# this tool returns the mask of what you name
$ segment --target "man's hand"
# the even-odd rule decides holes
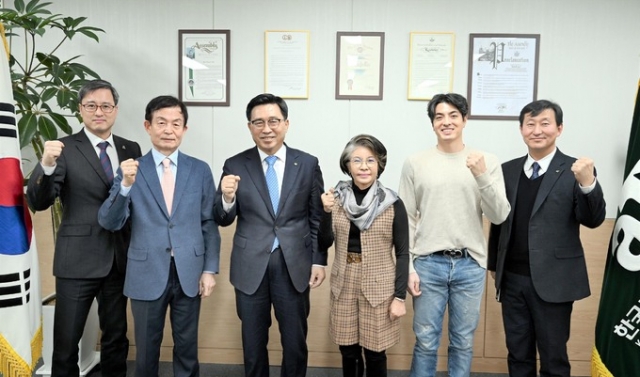
[[[321,266],[312,266],[311,275],[309,283],[309,285],[312,289],[320,286],[324,280],[325,278],[325,268]]]
[[[199,284],[199,295],[203,298],[209,297],[212,292],[216,284],[215,279],[213,274],[204,272],[201,276]]]
[[[42,158],[41,162],[43,166],[51,167],[55,166],[57,158],[61,155],[62,149],[64,148],[64,144],[57,140],[51,140],[45,142]]]
[[[398,300],[394,298],[391,303],[389,311],[390,315],[390,319],[393,321],[405,315],[406,313],[406,309],[405,302],[403,301]]]
[[[471,152],[467,158],[466,165],[472,173],[475,178],[486,172],[486,166],[483,154],[475,152]]]
[[[330,188],[329,190],[321,195],[321,198],[325,212],[330,213],[331,213],[335,202],[334,188]]]
[[[408,290],[411,295],[415,297],[419,296],[421,295],[420,284],[420,280],[418,274],[415,272],[413,272],[409,274],[408,283]]]
[[[139,162],[133,159],[128,159],[123,161],[120,166],[123,177],[122,182],[122,186],[127,187],[131,187],[134,183],[136,178]]]
[[[236,175],[227,175],[222,178],[220,185],[220,188],[223,195],[223,199],[228,203],[233,202],[238,186],[238,182],[242,179]]]
[[[574,174],[575,178],[583,188],[592,185],[595,179],[594,168],[594,163],[592,159],[584,157],[581,157],[575,161],[572,165],[571,169]]]

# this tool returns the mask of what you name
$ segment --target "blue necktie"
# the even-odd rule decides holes
[[[277,160],[277,157],[272,155],[265,158],[265,160],[268,165],[266,173],[266,181],[272,205],[273,211],[277,214],[279,199],[279,189],[278,178],[275,170],[274,165]],[[273,244],[272,251],[276,249],[279,245],[279,242],[276,236]]]
[[[106,148],[110,145],[107,141],[103,141],[98,144],[99,150],[100,148],[99,158],[102,166],[108,179],[108,183],[109,181],[110,185],[113,181],[114,176],[110,158],[106,152]]]
[[[531,180],[534,180],[539,177],[539,175],[540,165],[536,162],[535,161],[532,165],[532,167],[533,171],[531,176]]]

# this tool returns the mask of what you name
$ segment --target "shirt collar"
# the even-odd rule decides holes
[[[104,139],[102,139],[94,134],[87,130],[86,127],[82,127],[85,134],[88,138],[93,147],[97,147],[98,144],[104,141],[107,141],[114,149],[115,151],[115,145],[113,139],[113,135],[111,132],[108,138]]]
[[[281,148],[274,154],[278,159],[279,160],[283,162],[286,162],[286,151],[287,149],[285,144],[283,144]],[[265,158],[269,156],[264,152],[260,149],[258,148],[259,155],[262,162],[264,162]]]
[[[169,158],[173,165],[177,167],[178,157],[179,152],[178,150],[174,151],[171,155],[166,156],[158,151],[154,148],[151,149],[152,156],[154,160],[155,166],[156,166],[160,165],[165,158]]]
[[[550,164],[557,151],[557,147],[551,153],[541,159],[536,161],[531,155],[527,154],[527,159],[524,165],[525,172],[532,172],[532,166],[534,162],[538,163],[540,167],[539,174],[542,174],[548,170]]]

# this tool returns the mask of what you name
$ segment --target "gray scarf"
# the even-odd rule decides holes
[[[335,194],[339,200],[342,207],[346,213],[347,218],[357,226],[362,231],[369,228],[377,216],[398,200],[398,195],[393,191],[384,187],[377,179],[370,188],[360,204],[357,203],[352,187],[352,181],[339,181],[335,188]]]

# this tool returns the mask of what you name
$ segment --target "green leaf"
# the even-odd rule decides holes
[[[99,39],[97,35],[91,31],[84,29],[78,29],[77,32],[81,33],[90,38],[96,40],[94,41],[99,42]]]
[[[52,12],[45,8],[52,3],[48,2],[50,3],[45,3],[39,4],[33,7],[33,8],[31,11],[31,13],[36,14],[52,14],[50,13]]]
[[[62,108],[69,107],[69,104],[72,98],[70,94],[69,90],[59,90],[57,94],[57,101],[58,105]]]
[[[39,117],[38,122],[38,129],[40,134],[43,139],[48,140],[53,140],[57,139],[57,128],[52,120],[43,115]]]
[[[69,124],[65,116],[64,116],[60,114],[51,112],[49,115],[53,120],[58,127],[59,128],[68,135],[70,135],[73,131],[72,127]]]
[[[30,144],[31,140],[35,135],[37,130],[37,119],[36,115],[30,112],[23,115],[18,122],[18,127],[20,138],[20,147],[21,149]]]
[[[49,87],[42,92],[41,99],[43,102],[47,102],[57,94],[57,88],[53,87]]]
[[[77,17],[79,18],[72,19],[72,23],[71,24],[74,28],[76,27],[87,19],[87,17]]]
[[[25,7],[24,2],[23,0],[15,0],[14,2],[14,6],[17,12],[22,13],[25,11]]]
[[[36,5],[39,3],[39,0],[31,0],[26,6],[26,13],[31,13]]]

